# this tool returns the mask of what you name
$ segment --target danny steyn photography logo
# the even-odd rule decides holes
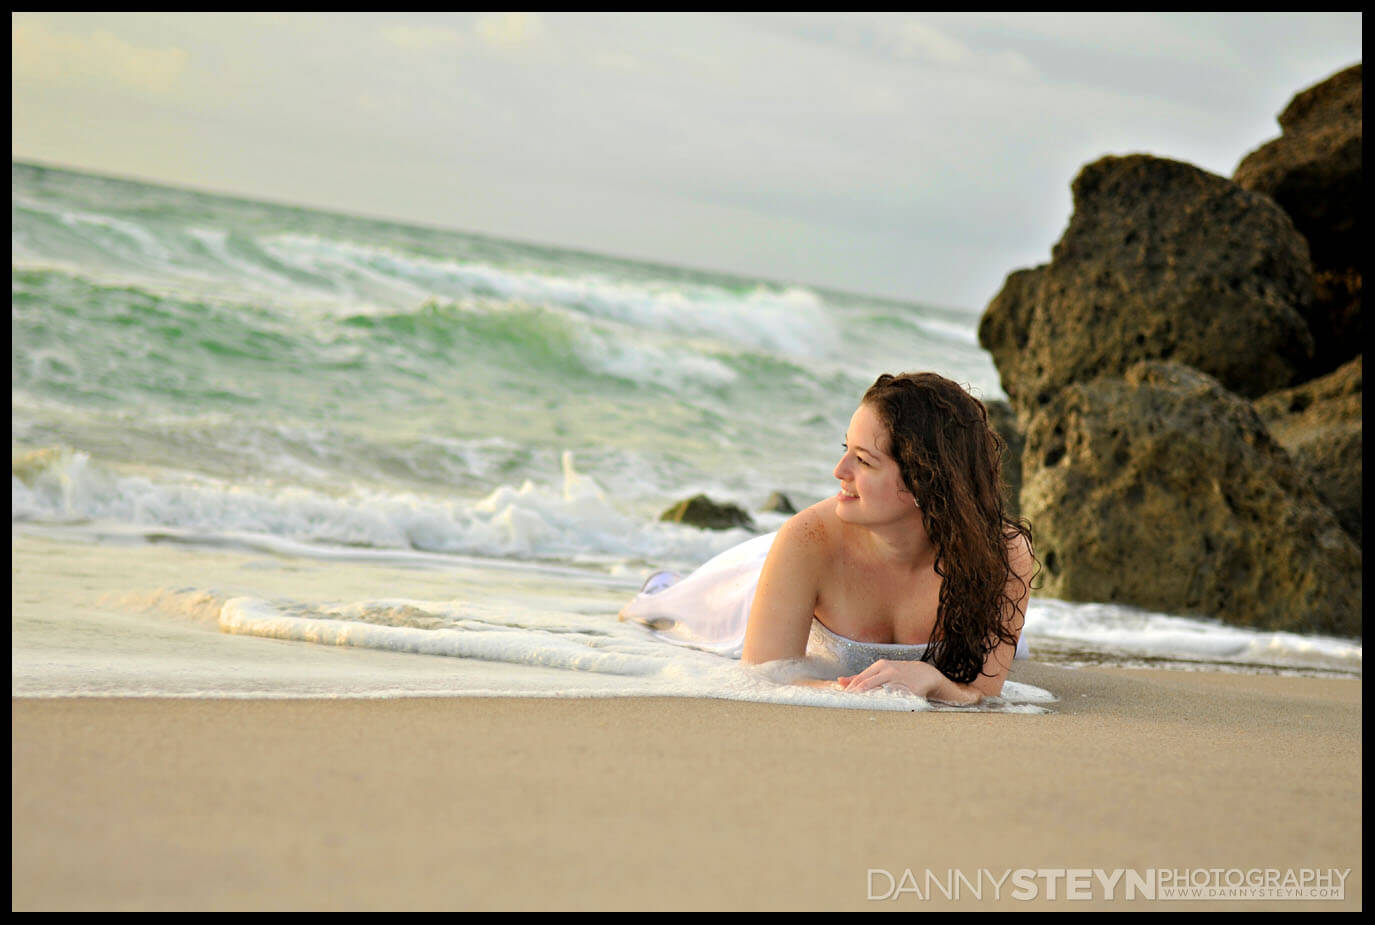
[[[1276,869],[1240,868],[1055,869],[1051,868],[962,871],[953,869],[894,872],[880,867],[867,870],[868,899],[874,901],[925,901],[933,899],[1016,900],[1256,900],[1344,900],[1344,886],[1351,869],[1323,868]]]

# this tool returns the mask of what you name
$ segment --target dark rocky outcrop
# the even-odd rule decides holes
[[[992,354],[995,364],[999,370],[1004,390],[1024,378],[1025,352],[1030,341],[1048,265],[1042,265],[1034,268],[1017,270],[1008,275],[1002,288],[988,306],[980,320],[978,335],[980,344]]]
[[[1314,376],[1319,376],[1345,362],[1354,354],[1362,351],[1363,329],[1363,297],[1362,292],[1363,274],[1359,266],[1342,270],[1315,270],[1315,300],[1308,316],[1310,327],[1314,334],[1315,348],[1314,360],[1310,368]]]
[[[1343,527],[1359,546],[1362,542],[1362,357],[1358,357],[1333,373],[1293,388],[1272,393],[1256,401],[1255,406],[1275,440],[1287,450],[1299,468],[1309,476],[1318,494],[1334,512]]]
[[[1280,117],[1283,135],[1242,160],[1233,182],[1181,163],[1148,156],[1108,157],[1085,166],[1073,182],[1075,211],[1048,264],[1011,273],[980,321],[979,340],[992,354],[1017,420],[995,425],[1005,437],[1022,429],[1020,509],[1033,526],[1046,594],[1074,600],[1117,602],[1266,628],[1360,634],[1362,524],[1361,205],[1361,70],[1359,65],[1297,95]]]
[[[983,402],[987,412],[990,426],[1003,441],[1002,464],[1002,474],[1006,489],[1006,514],[1014,519],[1020,516],[1021,459],[1024,442],[1024,435],[1019,427],[1015,413],[1007,402],[1000,400],[987,400]]]
[[[1361,623],[1360,551],[1288,455],[1272,438],[1253,404],[1227,391],[1213,378],[1181,364],[1151,361],[1133,365],[1123,376],[1075,383],[1057,392],[1029,421],[1024,454],[1023,511],[1035,527],[1036,551],[1044,566],[1044,593],[1069,600],[1126,602],[1168,612],[1216,616],[1233,623],[1261,628],[1359,634]]]
[[[1184,363],[1215,376],[1229,389],[1249,398],[1293,384],[1311,360],[1313,344],[1304,316],[1313,298],[1313,280],[1306,243],[1274,200],[1187,164],[1145,155],[1103,158],[1083,168],[1072,184],[1075,211],[1047,266],[1013,273],[981,319],[980,341],[993,355],[1012,405],[1023,418],[1072,382],[1120,374],[1136,361],[1153,358]]]
[[[1283,134],[1244,157],[1232,179],[1243,188],[1269,195],[1284,209],[1308,243],[1317,281],[1317,295],[1307,316],[1316,344],[1312,375],[1328,372],[1360,352],[1361,328],[1362,207],[1362,64],[1357,64],[1296,95],[1277,118]]]
[[[760,509],[761,512],[778,513],[790,515],[797,513],[797,510],[787,495],[781,492],[775,491],[769,497]]]
[[[758,529],[748,513],[737,506],[729,503],[720,504],[703,495],[697,495],[676,504],[661,515],[660,519],[708,529],[728,529],[739,526],[752,530]]]

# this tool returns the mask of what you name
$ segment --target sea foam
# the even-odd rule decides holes
[[[559,669],[584,676],[598,676],[618,696],[673,696],[854,709],[922,711],[941,707],[904,692],[885,690],[858,694],[785,684],[759,668],[660,641],[632,624],[619,624],[606,617],[570,621],[566,613],[551,614],[543,621],[524,608],[517,626],[503,620],[500,606],[395,600],[297,609],[256,599],[236,598],[225,601],[218,624],[224,632],[320,644],[499,662],[513,667],[505,688],[482,687],[483,696],[528,696],[516,666]],[[1030,685],[1008,682],[1002,695],[971,709],[982,711],[1040,713],[1056,699],[1047,691]],[[570,685],[565,693],[574,695],[585,687]]]
[[[1191,664],[1214,669],[1231,665],[1239,668],[1358,675],[1362,672],[1362,642],[1352,639],[1232,626],[1216,619],[1169,615],[1118,604],[1075,603],[1046,598],[1031,598],[1026,617],[1028,637],[1062,654],[1055,659],[1062,663],[1099,664],[1106,659],[1118,664],[1147,664],[1163,662],[1183,669]]]
[[[561,485],[540,485],[528,479],[518,486],[503,485],[481,498],[452,499],[360,488],[340,497],[296,486],[246,485],[175,473],[158,476],[122,474],[94,463],[87,453],[52,450],[25,454],[12,461],[12,521],[101,521],[153,528],[178,528],[202,539],[229,539],[242,534],[293,540],[308,544],[453,553],[488,557],[602,562],[611,565],[629,561],[661,562],[672,566],[700,562],[749,536],[745,530],[706,531],[629,515],[614,509],[599,484],[576,470],[571,452],[563,455]]]

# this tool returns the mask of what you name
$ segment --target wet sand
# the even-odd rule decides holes
[[[677,698],[316,700],[12,699],[12,906],[15,910],[102,909],[932,909],[960,905],[973,908],[1358,909],[1362,906],[1361,681],[1231,674],[1055,668],[1020,664],[1013,678],[1055,691],[1054,714],[879,713]],[[996,893],[986,880],[1013,871],[1160,869],[1350,870],[1343,901],[1127,901],[1123,881],[1110,901],[1095,880],[1088,899],[1066,899],[1064,880],[1036,879],[1036,899],[1016,899],[1009,880]],[[963,885],[958,902],[929,887],[928,872],[943,884],[984,880],[981,897]],[[919,889],[891,894],[910,870]]]

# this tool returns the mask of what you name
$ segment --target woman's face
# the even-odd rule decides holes
[[[845,452],[833,473],[841,484],[837,497],[836,514],[842,520],[852,523],[875,526],[893,523],[905,518],[919,515],[916,500],[903,482],[897,461],[889,455],[891,443],[887,428],[872,408],[862,403],[852,417],[847,431]]]

